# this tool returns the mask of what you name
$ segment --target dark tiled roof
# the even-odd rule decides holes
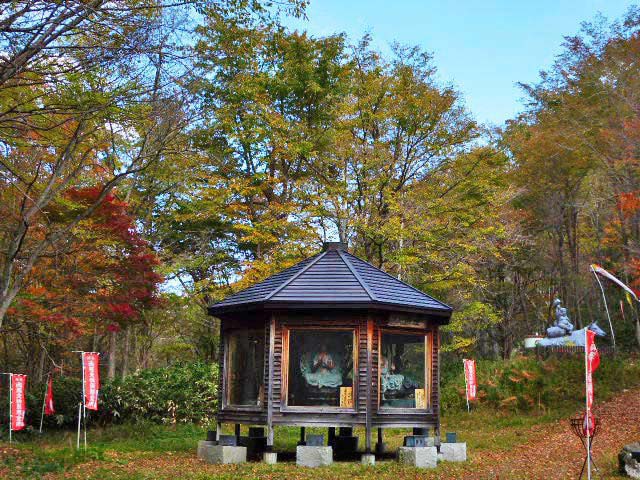
[[[323,306],[329,308],[344,307],[383,308],[390,310],[432,313],[449,316],[451,312],[450,307],[349,253],[339,248],[332,248],[303,261],[223,300],[209,307],[209,313],[213,315],[252,306],[276,306],[280,308],[294,308],[306,305]]]

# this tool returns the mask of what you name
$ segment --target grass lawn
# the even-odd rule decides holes
[[[0,443],[0,477],[19,478],[155,479],[160,478],[211,479],[266,478],[334,479],[341,478],[371,478],[374,473],[376,478],[387,479],[420,478],[495,478],[491,472],[491,464],[509,458],[511,454],[541,435],[540,428],[555,428],[559,420],[567,417],[571,412],[561,410],[540,415],[499,414],[492,410],[478,410],[469,414],[465,412],[443,418],[443,432],[456,431],[460,439],[468,443],[469,461],[463,464],[442,464],[434,471],[419,470],[401,466],[391,459],[379,460],[375,467],[362,467],[358,462],[336,462],[332,467],[321,469],[300,469],[292,461],[280,462],[276,467],[253,462],[238,466],[218,466],[206,465],[195,458],[196,443],[205,437],[206,429],[192,425],[163,426],[150,424],[122,425],[105,428],[91,427],[88,436],[90,446],[86,452],[75,450],[75,432],[54,432],[41,435],[26,432],[16,435],[17,440],[11,447],[6,443]],[[278,428],[276,432],[276,450],[280,452],[294,452],[299,432],[294,428]],[[408,430],[385,430],[385,441],[392,450],[397,449]],[[609,476],[615,472],[615,457],[608,454],[600,466]],[[503,478],[539,478],[530,470],[517,470]],[[326,429],[307,429],[308,433],[326,433]],[[360,444],[364,445],[364,431],[359,429],[355,432],[361,437]],[[567,430],[566,435],[567,442],[578,443]],[[231,433],[232,426],[227,426],[227,433]]]

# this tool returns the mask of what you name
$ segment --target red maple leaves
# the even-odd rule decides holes
[[[70,340],[86,332],[92,327],[118,329],[121,324],[138,320],[142,311],[159,303],[158,288],[163,278],[153,270],[159,265],[159,260],[149,244],[139,233],[134,218],[129,214],[127,204],[110,193],[100,204],[92,217],[79,225],[68,240],[63,251],[54,252],[41,261],[34,270],[30,284],[16,302],[9,314],[44,327],[56,329],[61,341]],[[85,208],[96,200],[101,190],[97,188],[68,189],[64,198],[51,213],[50,218],[64,219],[79,208]]]

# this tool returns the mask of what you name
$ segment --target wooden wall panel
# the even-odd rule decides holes
[[[415,426],[439,428],[439,389],[438,366],[439,337],[438,326],[428,321],[422,325],[417,324],[416,329],[432,334],[430,398],[432,408],[428,412],[378,413],[379,397],[379,349],[381,328],[392,328],[388,314],[359,312],[315,312],[295,314],[275,313],[274,366],[274,376],[272,380],[273,425],[312,426],[339,426],[364,425],[366,421],[367,391],[371,387],[371,424],[374,428],[396,427],[409,428]],[[288,411],[283,401],[287,380],[282,374],[288,348],[285,329],[296,326],[310,328],[342,327],[355,328],[357,332],[356,340],[358,348],[357,359],[357,385],[354,384],[356,408],[353,413],[337,412],[299,411]],[[261,424],[267,425],[267,396],[269,381],[269,316],[247,320],[224,321],[221,326],[221,353],[223,344],[222,335],[231,328],[260,326],[265,331],[265,368],[262,409],[258,411],[242,411],[228,408],[218,413],[218,421],[226,423]],[[371,366],[372,370],[369,384],[367,375],[367,319],[368,315],[373,321]],[[220,388],[223,380],[223,366],[221,361],[220,368]],[[223,391],[219,388],[219,402],[221,402]]]
[[[274,360],[275,371],[273,389],[273,421],[275,425],[289,425],[310,426],[315,425],[338,426],[345,426],[364,423],[364,410],[360,413],[360,407],[366,398],[364,387],[361,383],[366,379],[366,314],[357,312],[349,313],[326,312],[326,313],[311,312],[307,314],[298,314],[276,315],[276,338]],[[287,373],[284,363],[288,361],[288,341],[287,330],[297,327],[310,328],[352,328],[356,329],[357,357],[357,371],[355,376],[357,380],[354,384],[355,403],[357,408],[354,413],[328,411],[320,412],[311,406],[307,412],[301,411],[301,407],[289,410],[286,405]],[[365,349],[361,351],[360,346],[364,337]]]
[[[238,418],[246,419],[250,417],[262,418],[263,414],[266,416],[266,404],[268,384],[268,356],[269,328],[268,317],[263,314],[252,314],[249,318],[243,317],[226,318],[221,321],[219,349],[220,355],[219,368],[218,405],[219,411],[217,415],[218,421],[231,421],[229,416],[238,416]],[[265,333],[265,338],[264,343],[265,347],[264,378],[259,407],[251,408],[234,408],[225,405],[226,386],[225,381],[227,365],[226,337],[229,332],[238,329],[262,329]],[[247,423],[243,421],[241,423]]]

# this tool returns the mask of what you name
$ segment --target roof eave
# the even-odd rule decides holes
[[[411,306],[385,302],[376,301],[368,302],[319,302],[297,301],[291,302],[270,300],[272,301],[260,301],[248,303],[243,303],[223,305],[213,305],[208,308],[208,314],[214,316],[222,316],[233,313],[263,310],[273,311],[274,310],[297,310],[301,311],[313,309],[321,309],[336,310],[340,309],[353,310],[373,310],[406,313],[411,313],[439,317],[439,324],[448,324],[453,311],[450,307],[446,309]]]

